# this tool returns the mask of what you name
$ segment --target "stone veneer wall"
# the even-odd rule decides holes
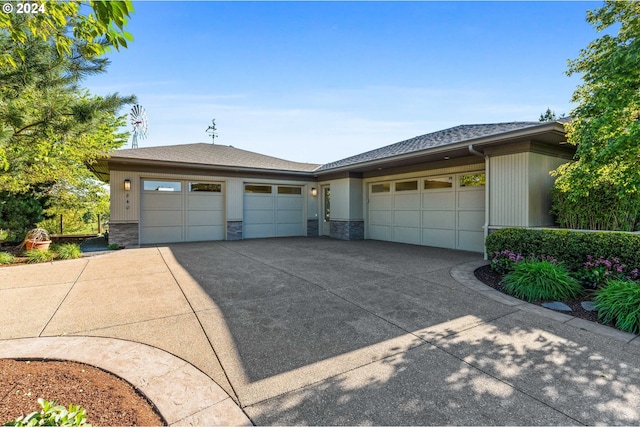
[[[139,225],[137,222],[133,223],[117,223],[109,222],[109,244],[117,244],[126,247],[137,247],[140,245],[139,236]]]
[[[227,240],[243,240],[243,221],[227,221]]]
[[[317,219],[307,219],[307,237],[317,237],[319,234],[319,220]]]
[[[364,240],[364,221],[346,221],[330,220],[330,237],[342,240]]]

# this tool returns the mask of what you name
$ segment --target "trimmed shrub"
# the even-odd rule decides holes
[[[618,329],[636,334],[640,334],[640,284],[636,282],[628,280],[611,280],[607,285],[596,292],[594,300],[596,304],[595,308],[598,310],[598,317],[605,322],[609,322],[613,321]]]
[[[508,228],[495,231],[488,236],[486,240],[487,253],[492,254],[506,250],[528,257],[543,254],[551,256],[565,265],[569,270],[576,271],[582,268],[587,256],[609,258],[616,257],[622,263],[632,269],[640,266],[640,235],[626,233],[608,232],[582,232],[567,230]]]
[[[527,260],[513,265],[513,271],[506,275],[503,280],[504,288],[505,292],[516,297],[530,302],[550,300],[564,300],[577,297],[582,293],[583,288],[579,281],[571,276],[569,272],[563,265],[554,263],[547,260]]]
[[[82,252],[80,246],[77,244],[72,244],[71,243],[67,244],[57,245],[51,250],[57,254],[57,258],[63,260],[70,259],[74,259],[82,257]]]

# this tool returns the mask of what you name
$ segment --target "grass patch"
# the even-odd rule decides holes
[[[15,257],[11,254],[7,252],[0,252],[0,264],[13,264],[15,261]]]
[[[613,321],[618,329],[627,332],[638,334],[640,333],[640,284],[634,281],[628,280],[610,280],[606,286],[596,292],[595,296],[596,308],[598,311],[598,317],[605,322]]]
[[[509,294],[526,301],[531,302],[554,300],[565,300],[578,297],[582,293],[583,289],[579,281],[571,276],[568,270],[563,266],[547,260],[529,260],[514,264],[512,271],[504,277],[503,282],[505,291]]]
[[[74,259],[82,257],[82,252],[80,246],[77,244],[73,244],[69,243],[67,244],[57,245],[51,250],[57,254],[57,258],[63,260]]]
[[[49,250],[30,250],[25,252],[26,262],[29,263],[39,263],[48,262],[52,261],[55,257],[55,253]]]

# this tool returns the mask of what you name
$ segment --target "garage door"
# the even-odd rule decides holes
[[[141,244],[218,240],[224,239],[225,226],[223,184],[212,182],[142,180],[141,203],[140,238]]]
[[[254,184],[246,184],[244,190],[243,238],[258,238],[292,236],[305,236],[304,217],[304,194],[301,186]]]
[[[368,238],[373,239],[482,252],[484,248],[483,239],[485,180],[484,172],[375,183],[369,185],[369,215]]]

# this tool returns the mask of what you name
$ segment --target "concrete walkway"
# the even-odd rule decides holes
[[[410,424],[640,424],[640,342],[637,337],[513,300],[480,284],[472,276],[473,269],[483,263],[478,254],[373,241],[345,242],[319,238],[291,238],[181,244],[121,251],[78,260],[28,266],[0,268],[0,301],[13,309],[0,311],[0,357],[51,357],[86,361],[92,357],[135,385],[153,401],[170,424]]]

